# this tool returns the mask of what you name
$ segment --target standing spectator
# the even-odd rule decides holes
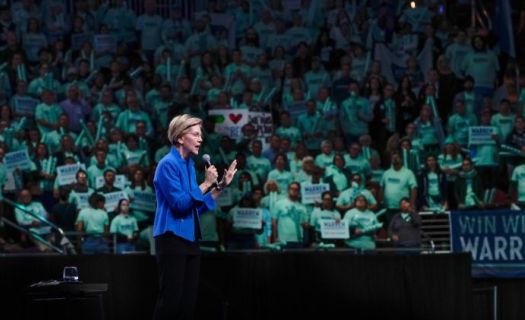
[[[421,210],[440,211],[447,209],[447,181],[446,176],[440,169],[435,155],[428,155],[426,158],[424,171],[419,175],[418,184],[419,188],[418,193],[418,206]]]
[[[483,197],[483,189],[481,179],[473,165],[472,160],[468,158],[463,159],[461,170],[458,172],[458,177],[455,183],[455,195],[458,205],[458,209],[484,208]]]
[[[130,214],[129,201],[126,199],[120,199],[116,210],[117,216],[111,221],[110,228],[110,233],[116,235],[114,239],[116,239],[116,253],[119,254],[136,250],[135,242],[138,238],[138,226],[136,218]]]
[[[268,173],[267,180],[275,180],[277,183],[282,193],[286,192],[290,183],[294,180],[292,173],[287,169],[288,165],[288,161],[286,155],[280,153],[275,156],[274,163],[275,169],[274,169]]]
[[[314,228],[316,236],[316,243],[322,242],[321,231],[321,221],[325,220],[334,221],[338,223],[341,219],[341,215],[335,208],[333,198],[330,191],[324,191],[321,196],[322,201],[320,206],[314,208],[311,214],[309,224]]]
[[[153,60],[153,54],[156,49],[160,46],[161,42],[161,32],[163,24],[163,20],[161,16],[155,13],[157,8],[155,0],[145,0],[144,3],[144,14],[140,15],[137,19],[135,28],[141,35],[140,41],[143,52],[148,58],[151,63]]]
[[[410,198],[410,205],[414,208],[417,195],[417,181],[412,171],[403,166],[402,158],[399,153],[393,153],[391,156],[391,163],[392,167],[390,169],[386,170],[380,183],[382,188],[381,193],[385,207],[388,211],[385,215],[386,226],[388,226],[393,216],[398,212],[401,199],[406,198]]]
[[[509,100],[504,99],[500,101],[499,108],[499,112],[493,115],[491,119],[491,125],[497,128],[497,133],[501,140],[502,141],[506,141],[511,133],[513,129],[516,115],[511,111],[510,104]]]
[[[478,35],[473,38],[472,41],[473,51],[466,54],[461,68],[465,76],[470,75],[475,81],[475,86],[474,88],[475,92],[483,96],[491,96],[494,92],[497,74],[500,68],[498,59],[494,52],[486,47],[486,41],[483,37]]]
[[[70,130],[78,134],[81,130],[81,122],[86,121],[91,112],[91,107],[87,103],[81,96],[80,91],[77,85],[71,85],[68,90],[67,99],[61,102],[60,105],[64,113],[68,115],[69,119],[69,130]]]
[[[274,212],[272,212],[272,218],[273,232],[276,242],[284,243],[285,244],[289,242],[296,243],[302,243],[303,239],[303,228],[308,225],[308,214],[305,206],[299,202],[300,194],[300,184],[296,182],[291,182],[288,187],[288,197],[280,200],[275,204]]]
[[[471,113],[467,113],[467,109],[464,100],[456,99],[454,103],[455,105],[455,112],[448,120],[447,130],[449,135],[460,145],[464,147],[468,146],[469,131],[469,127],[476,126],[478,122],[475,114]]]
[[[80,211],[76,221],[76,230],[82,233],[84,238],[82,244],[82,253],[85,254],[109,253],[109,248],[106,240],[109,230],[109,224],[108,213],[104,210],[105,199],[103,195],[94,192],[89,198],[90,208],[85,208]]]
[[[373,118],[373,114],[369,107],[367,99],[359,96],[359,84],[355,81],[351,81],[349,87],[350,97],[343,101],[340,111],[340,120],[341,128],[345,138],[345,142],[349,144],[357,141],[360,136],[368,133],[368,124]]]
[[[342,221],[346,221],[350,229],[351,234],[349,239],[345,241],[345,244],[350,247],[358,249],[369,250],[375,249],[376,245],[374,232],[383,226],[377,219],[376,214],[369,209],[367,198],[363,195],[357,195],[354,201],[354,207],[346,212]]]
[[[402,198],[399,203],[400,211],[392,219],[388,229],[388,234],[392,241],[394,246],[400,248],[419,248],[421,244],[421,218],[412,205],[410,200],[407,198]]]

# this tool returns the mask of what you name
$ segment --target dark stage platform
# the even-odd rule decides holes
[[[470,275],[470,257],[466,254],[441,254],[427,255],[379,254],[361,255],[344,252],[317,251],[307,252],[289,252],[204,253],[202,260],[200,294],[197,313],[199,319],[316,319],[328,319],[342,314],[344,318],[369,319],[381,317],[392,319],[469,319],[472,300],[472,283]],[[26,289],[28,285],[42,280],[61,279],[63,266],[77,266],[83,283],[107,284],[107,292],[103,294],[105,319],[150,319],[157,293],[157,275],[154,257],[143,255],[100,256],[0,256],[0,319],[21,319],[32,312]]]

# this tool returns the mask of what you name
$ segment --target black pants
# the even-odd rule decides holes
[[[154,320],[175,319],[193,319],[198,291],[200,264],[201,257],[198,248],[198,244],[189,242],[172,235],[167,237],[163,236],[156,238],[157,254],[157,261],[159,276],[159,294],[156,305],[153,318]]]

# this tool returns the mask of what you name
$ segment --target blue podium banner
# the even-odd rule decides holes
[[[525,211],[497,210],[486,210],[484,211],[451,211],[450,216],[450,227],[451,247],[453,252],[470,252],[472,257],[472,276],[477,277],[503,277],[508,278],[525,277]]]

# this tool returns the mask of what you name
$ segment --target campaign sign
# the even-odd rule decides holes
[[[57,182],[59,186],[69,185],[70,184],[75,183],[76,179],[76,175],[79,170],[81,169],[85,171],[85,167],[84,164],[76,163],[78,164],[75,164],[59,166],[56,168],[57,172]]]
[[[15,97],[14,100],[14,109],[15,113],[22,115],[29,116],[34,116],[36,107],[39,103],[38,99],[34,99],[29,97]]]
[[[74,196],[76,199],[77,208],[80,209],[88,208],[90,207],[89,202],[89,198],[90,194],[86,192],[87,193],[79,193],[75,192],[74,195]]]
[[[103,34],[105,35],[95,35],[94,38],[94,48],[96,53],[100,53],[107,52],[115,53],[117,48],[117,38],[113,35]]]
[[[492,137],[493,134],[496,134],[496,129],[495,127],[487,126],[476,126],[472,127],[469,127],[469,145],[476,145],[495,144],[495,142]]]
[[[249,114],[250,122],[254,127],[257,132],[257,137],[267,137],[272,135],[273,129],[273,124],[272,117],[271,113],[265,112],[250,112]]]
[[[301,193],[302,203],[305,204],[313,204],[316,202],[320,202],[322,193],[326,191],[329,191],[329,184],[325,183],[322,183],[318,184],[302,184],[301,187]]]
[[[233,203],[232,197],[232,193],[230,188],[225,188],[217,198],[216,201],[217,206],[220,207],[227,207],[232,205]]]
[[[27,149],[23,149],[21,150],[12,152],[5,154],[4,159],[4,163],[6,167],[7,171],[13,171],[17,168],[21,170],[30,170],[32,165]]]
[[[525,277],[525,212],[510,210],[487,210],[485,211],[451,211],[450,216],[450,228],[451,246],[453,252],[469,252],[472,257],[472,274],[476,277]]]
[[[349,228],[346,221],[335,222],[337,221],[334,219],[324,219],[319,221],[320,225],[321,237],[324,239],[349,239],[350,235],[349,232]]]
[[[246,208],[236,208],[233,213],[233,227],[236,228],[262,229],[262,213],[260,209]]]
[[[210,116],[214,117],[215,121],[215,131],[218,133],[229,136],[231,138],[236,140],[242,138],[242,133],[241,128],[249,122],[249,116],[250,112],[248,110],[238,109],[218,109],[216,110],[210,110],[209,113]]]
[[[137,210],[151,212],[155,212],[156,210],[156,197],[154,193],[145,191],[134,190],[133,193],[133,198],[131,204],[131,208]]]
[[[82,33],[78,34],[73,34],[71,37],[71,45],[73,50],[79,50],[86,42],[88,43],[92,43],[93,41],[93,34],[91,33]]]
[[[118,191],[114,192],[103,194],[105,198],[105,210],[109,212],[111,212],[115,211],[117,207],[120,200],[121,199],[127,199],[127,197],[124,191]]]
[[[126,176],[124,175],[116,175],[115,178],[114,186],[121,189],[124,189],[126,185]],[[96,189],[100,188],[104,186],[104,177],[102,176],[97,176],[96,179],[95,187]]]

